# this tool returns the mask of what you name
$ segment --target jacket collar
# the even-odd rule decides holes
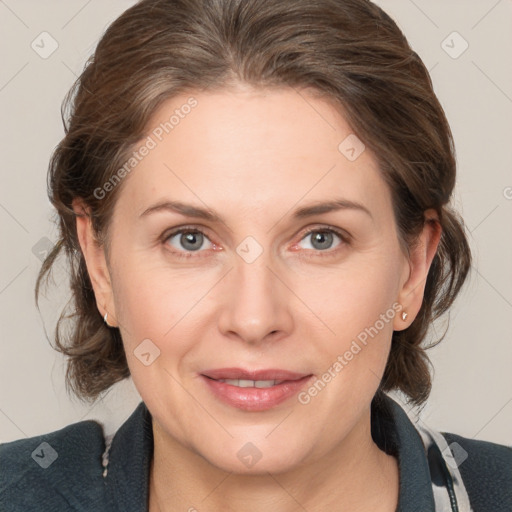
[[[423,442],[420,435],[401,406],[386,394],[378,394],[372,402],[372,435],[377,445],[387,453],[393,454],[398,458],[400,483],[399,492],[399,500],[397,512],[407,512],[419,510],[423,512],[436,512],[428,461]]]
[[[400,405],[388,396],[378,393],[372,402],[372,421],[371,428],[372,436],[379,447],[388,453],[398,457],[400,481],[398,512],[409,512],[419,510],[423,512],[435,512],[435,507],[428,462],[422,440],[418,432]],[[112,510],[127,512],[138,512],[147,510],[148,498],[149,476],[153,450],[152,418],[145,404],[141,402],[132,414],[118,430],[113,438],[109,453],[109,459],[105,479],[107,498]]]
[[[152,418],[144,402],[140,403],[131,415],[121,426],[113,437],[108,457],[109,461],[105,478],[107,499],[110,505],[109,509],[121,512],[137,512],[146,511],[148,506],[148,496],[149,476],[153,451]]]

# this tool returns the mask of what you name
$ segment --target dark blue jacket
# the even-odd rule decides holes
[[[117,431],[111,442],[106,445],[102,425],[91,420],[76,423],[54,432],[0,445],[0,512],[21,512],[40,511],[143,512],[147,510],[149,473],[153,447],[151,415],[142,401],[134,412]],[[450,476],[436,446],[426,449],[418,431],[400,406],[390,398],[386,396],[372,402],[372,436],[380,448],[398,457],[400,472],[399,512],[434,512],[436,488],[450,487]],[[474,512],[512,512],[512,448],[492,443],[464,438],[453,434],[443,434],[453,454]],[[453,510],[466,511],[455,504],[453,495],[449,493]],[[107,458],[106,449],[110,444]]]

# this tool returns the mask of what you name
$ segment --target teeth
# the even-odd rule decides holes
[[[226,383],[234,386],[247,388],[245,387],[267,388],[271,387],[277,384],[279,384],[284,381],[272,380],[261,380],[253,381],[255,380],[233,379],[218,379],[218,382]]]

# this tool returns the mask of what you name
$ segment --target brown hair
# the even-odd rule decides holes
[[[144,135],[150,117],[162,102],[182,92],[221,89],[237,83],[258,87],[288,87],[312,89],[337,104],[356,135],[371,149],[391,190],[400,240],[406,248],[411,247],[424,225],[424,210],[436,209],[442,229],[442,237],[427,278],[423,303],[419,313],[408,329],[394,332],[390,354],[379,392],[400,389],[417,405],[425,401],[431,389],[429,362],[422,345],[431,322],[448,310],[464,282],[470,267],[471,257],[462,222],[448,205],[455,182],[455,153],[451,131],[441,106],[434,93],[428,71],[393,20],[377,6],[366,0],[142,0],[127,10],[110,25],[63,104],[65,135],[52,156],[48,178],[49,196],[59,215],[60,238],[41,267],[36,286],[36,302],[40,292],[40,285],[61,251],[68,257],[74,312],[60,317],[55,332],[56,348],[68,356],[66,383],[80,399],[95,400],[103,391],[130,374],[118,328],[108,328],[99,313],[76,232],[76,216],[70,204],[75,197],[81,197],[90,209],[94,231],[109,253],[107,231],[120,185],[99,200],[95,191],[112,178]],[[65,318],[72,318],[72,331],[65,337],[60,331]]]

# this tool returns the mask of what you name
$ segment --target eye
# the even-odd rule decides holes
[[[337,230],[330,228],[316,228],[308,231],[300,241],[310,239],[310,247],[304,247],[299,244],[296,244],[300,247],[317,251],[324,252],[328,251],[329,253],[336,252],[336,249],[329,251],[330,250],[337,237],[340,241],[336,247],[344,245],[348,242],[348,237]]]
[[[203,232],[195,228],[190,228],[184,227],[170,233],[164,237],[164,242],[168,243],[176,249],[180,253],[186,253],[177,255],[180,256],[188,257],[187,252],[197,252],[202,248],[205,241],[207,241],[213,248],[213,244]]]
[[[212,243],[204,232],[197,228],[185,226],[175,230],[163,236],[163,243],[171,245],[175,250],[171,252],[178,257],[193,257],[195,252],[203,252],[205,242],[211,245],[207,248],[218,250],[218,246]],[[324,256],[323,252],[327,256],[338,252],[338,248],[342,248],[350,242],[349,235],[341,232],[334,228],[331,227],[327,228],[317,228],[311,229],[304,234],[301,240],[311,239],[310,247],[304,247],[299,243],[294,245],[293,248],[300,247],[300,248],[313,249],[313,255],[307,254],[306,257],[313,256]],[[331,250],[332,245],[336,238],[340,240],[335,249]]]

